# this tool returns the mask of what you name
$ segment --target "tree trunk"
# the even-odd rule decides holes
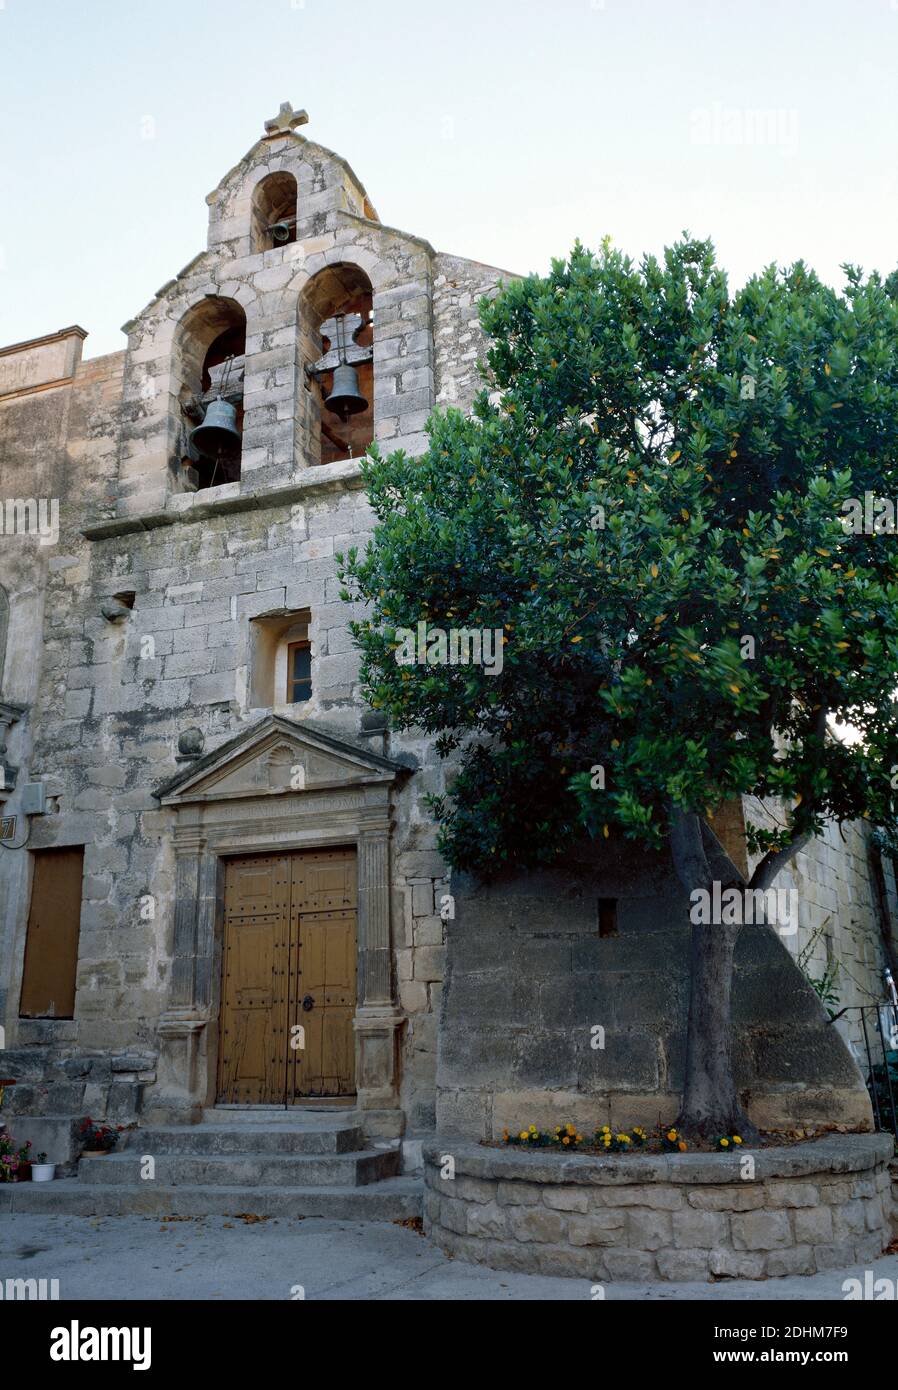
[[[734,950],[742,926],[692,922],[690,961],[691,968],[684,1092],[676,1127],[689,1137],[713,1140],[724,1135],[738,1134],[745,1141],[756,1142],[759,1137],[757,1129],[746,1116],[739,1101],[732,1070],[731,1039],[732,1034],[731,1005]],[[745,887],[744,880],[707,827],[697,815],[677,812],[672,816],[670,839],[675,868],[681,881],[690,894],[699,889],[712,893],[715,879],[724,887],[735,886]],[[708,858],[708,847],[712,847],[713,868]]]
[[[691,973],[685,1079],[681,1110],[676,1124],[686,1135],[709,1140],[725,1135],[738,1134],[743,1140],[756,1141],[759,1133],[743,1111],[737,1093],[732,1069],[731,1040],[732,1033],[731,1006],[733,959],[740,926],[693,923],[691,927]]]

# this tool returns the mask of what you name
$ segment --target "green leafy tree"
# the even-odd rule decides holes
[[[898,538],[888,530],[888,507],[875,505],[877,533],[865,532],[857,510],[898,496],[898,313],[895,282],[847,267],[844,293],[829,288],[801,263],[785,271],[770,267],[733,295],[708,243],[686,239],[638,265],[605,244],[596,256],[579,246],[548,275],[511,282],[479,311],[491,345],[483,367],[485,386],[470,417],[454,410],[432,416],[424,457],[370,455],[363,472],[378,525],[367,553],[343,558],[345,597],[368,601],[367,620],[353,624],[367,697],[398,728],[423,727],[455,766],[450,796],[433,800],[442,851],[453,866],[482,874],[547,864],[587,831],[599,841],[618,835],[669,848],[685,889],[768,889],[785,863],[832,818],[892,822],[898,757]],[[752,1133],[735,1093],[730,1056],[732,963],[739,925],[693,923],[685,1090],[679,1124],[692,1134]],[[748,794],[782,802],[777,825],[747,830],[755,867],[747,885],[710,830],[708,819],[722,801]],[[435,637],[424,663],[404,664],[402,631],[431,628],[503,630],[502,669],[450,663]],[[837,723],[853,726],[853,739],[832,736]]]

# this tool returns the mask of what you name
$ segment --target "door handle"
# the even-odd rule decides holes
[[[302,1009],[307,1012],[312,1010],[314,1006],[314,998],[310,995],[307,994],[302,1001]]]

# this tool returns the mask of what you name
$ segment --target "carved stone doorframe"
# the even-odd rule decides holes
[[[353,845],[356,849],[358,870],[358,1000],[355,1018],[357,1101],[367,1132],[396,1138],[403,1130],[403,1117],[399,1105],[398,1035],[402,1020],[393,995],[390,851],[392,785],[405,767],[290,721],[271,717],[156,790],[161,804],[172,808],[176,877],[172,970],[169,1003],[157,1026],[160,1053],[156,1088],[147,1097],[147,1112],[155,1119],[195,1121],[214,1100],[217,1030],[214,1026],[219,1011],[224,861],[229,857]]]

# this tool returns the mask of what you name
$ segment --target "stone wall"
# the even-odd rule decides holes
[[[871,1006],[885,999],[882,972],[887,960],[869,855],[870,826],[864,822],[851,822],[840,827],[833,823],[782,871],[776,884],[797,890],[799,897],[799,932],[784,939],[793,956],[811,978],[820,982],[829,970],[836,996],[831,1008],[840,1015],[834,1025],[852,1048],[861,1066],[867,1067],[859,1006]],[[898,921],[894,868],[886,858],[883,863],[886,896],[887,930]],[[782,820],[783,808],[762,806],[756,799],[747,799],[746,812],[750,819],[769,825]],[[875,1017],[868,1014],[868,1029],[876,1030]]]
[[[15,393],[0,397],[0,501],[10,498],[32,499],[58,506],[59,535],[55,543],[45,544],[33,532],[4,534],[0,546],[0,580],[10,600],[9,644],[0,687],[0,699],[17,703],[22,711],[9,736],[7,760],[18,768],[16,786],[5,802],[4,815],[19,815],[23,785],[47,772],[49,796],[61,789],[71,736],[68,669],[82,660],[86,649],[79,603],[89,569],[89,549],[80,531],[86,512],[101,505],[113,487],[124,353],[80,363],[83,330],[74,329],[76,348],[69,361],[70,375],[62,381],[21,386]],[[8,1042],[14,1038],[23,950],[22,925],[30,888],[29,855],[4,851],[0,857],[0,1015]],[[20,844],[26,828],[21,822],[15,840]],[[34,754],[43,739],[46,754]],[[91,827],[86,820],[80,827],[86,835]],[[77,833],[66,843],[78,843]]]
[[[301,711],[302,720],[352,739],[360,738],[364,705],[358,694],[358,662],[345,626],[353,611],[339,601],[334,548],[366,543],[371,512],[358,489],[308,498],[299,525],[296,510],[278,507],[98,540],[48,576],[45,663],[36,695],[28,776],[44,781],[60,809],[33,822],[30,848],[86,844],[76,1013],[77,1055],[153,1044],[155,1019],[163,1009],[170,978],[174,885],[171,812],[158,806],[152,789],[177,770],[177,736],[190,726],[201,729],[208,752],[267,712],[247,705],[243,671],[251,619],[272,610],[310,608],[315,668],[314,698]],[[410,1019],[404,1042],[409,1123],[414,1130],[432,1127],[436,1008],[442,969],[442,929],[434,896],[445,889],[445,867],[433,849],[434,832],[418,806],[424,788],[441,788],[443,777],[432,750],[419,739],[369,738],[372,749],[415,759],[421,773],[395,797],[394,936],[399,1003]],[[17,1020],[11,999],[9,1043],[57,1045],[72,1054],[72,1024]],[[126,589],[136,593],[133,609],[124,622],[112,625],[99,612],[103,597]],[[21,958],[24,897],[10,894],[14,949],[6,959]]]
[[[445,1140],[425,1142],[425,1231],[447,1254],[500,1269],[577,1277],[600,1282],[704,1281],[720,1277],[759,1279],[821,1272],[876,1260],[892,1237],[889,1163],[893,1150],[891,1136],[849,1135],[735,1156],[717,1154],[592,1156],[526,1152]],[[753,1160],[754,1172],[747,1178],[745,1159]]]
[[[479,322],[478,306],[481,298],[493,298],[504,280],[516,278],[508,272],[457,257],[441,254],[436,257],[433,294],[434,338],[437,351],[435,384],[437,404],[469,412],[475,396],[484,385],[478,367],[484,348],[483,337]]]
[[[456,917],[449,925],[446,991],[440,1027],[437,1085],[437,1132],[488,1139],[533,1122],[542,1128],[568,1120],[590,1131],[600,1124],[653,1128],[676,1117],[682,1090],[689,983],[689,904],[667,858],[621,843],[606,843],[552,872],[521,875],[482,885],[460,876],[452,880]],[[745,926],[737,945],[733,1002],[735,1075],[744,1105],[757,1124],[770,1129],[828,1123],[871,1125],[870,1102],[858,1067],[775,930],[766,926]],[[616,922],[603,924],[602,899],[616,903]]]

